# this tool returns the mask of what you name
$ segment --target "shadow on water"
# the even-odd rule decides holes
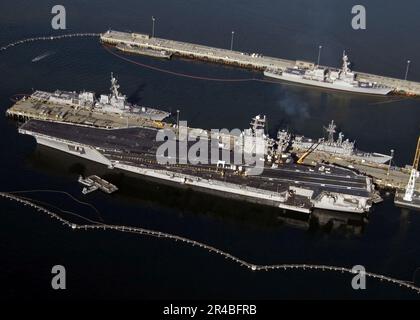
[[[314,210],[311,214],[299,213],[262,205],[259,205],[233,199],[228,199],[205,193],[192,190],[188,188],[181,188],[161,183],[130,173],[118,170],[110,170],[106,167],[38,144],[35,151],[28,159],[29,164],[32,168],[50,175],[69,178],[74,181],[75,186],[79,187],[76,181],[79,175],[86,176],[96,174],[116,185],[120,189],[117,193],[109,196],[125,205],[136,206],[151,206],[155,208],[167,208],[197,216],[201,215],[231,223],[242,224],[265,230],[279,230],[284,227],[298,229],[315,234],[319,233],[326,234],[334,233],[349,237],[362,235],[368,220],[360,215],[323,210]]]
[[[146,86],[146,84],[144,83],[142,83],[138,85],[135,90],[131,93],[130,94],[127,99],[130,102],[136,104],[140,102],[142,98],[142,96],[141,95],[144,90]]]

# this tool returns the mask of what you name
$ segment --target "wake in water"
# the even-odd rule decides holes
[[[31,60],[34,63],[40,61],[50,56],[55,54],[56,53],[52,51],[48,51],[48,52],[42,54],[36,57]]]

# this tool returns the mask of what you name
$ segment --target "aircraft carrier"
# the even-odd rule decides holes
[[[159,129],[142,127],[130,128],[108,129],[38,120],[30,120],[19,128],[19,133],[33,136],[38,143],[61,151],[105,165],[110,169],[128,171],[158,181],[227,197],[299,212],[309,213],[315,208],[363,214],[369,211],[374,203],[381,200],[370,178],[356,173],[349,169],[328,165],[309,167],[291,163],[275,161],[278,157],[271,152],[271,156],[266,155],[264,169],[260,175],[247,175],[248,166],[225,165],[222,161],[215,164],[181,164],[181,160],[173,164],[163,164],[157,161],[157,150],[162,143],[155,140]],[[252,134],[253,128],[244,130],[243,135]]]

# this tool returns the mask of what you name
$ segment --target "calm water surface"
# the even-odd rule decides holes
[[[38,146],[31,137],[18,135],[14,121],[0,117],[1,139],[0,175],[2,191],[37,189],[64,190],[95,205],[102,215],[61,195],[33,194],[29,196],[94,219],[102,219],[110,223],[129,224],[178,234],[216,246],[253,263],[306,263],[351,266],[361,264],[371,271],[411,281],[416,268],[420,266],[420,214],[394,207],[390,196],[374,208],[368,219],[328,212],[318,212],[310,219],[292,214],[165,187]],[[225,259],[202,250],[165,240],[112,232],[74,232],[29,209],[1,199],[0,248],[0,281],[4,284],[0,294],[5,297],[96,298],[418,298],[405,289],[369,280],[365,292],[351,290],[351,276],[312,272],[275,272],[253,273]],[[295,132],[315,137],[323,136],[322,126],[334,119],[346,136],[357,143],[359,149],[388,153],[391,148],[396,150],[395,162],[400,165],[411,163],[420,126],[420,102],[409,98],[393,102],[386,98],[349,95],[287,85],[254,82],[236,83],[211,82],[182,78],[135,66],[110,55],[96,40],[82,38],[26,44],[0,53],[0,105],[4,113],[12,104],[9,98],[14,94],[31,92],[32,88],[44,90],[91,90],[99,93],[109,91],[109,75],[112,70],[119,78],[122,90],[134,102],[174,111],[181,110],[181,117],[193,126],[207,128],[246,128],[252,116],[260,113],[268,115],[270,132],[274,134],[280,128],[289,128]],[[420,42],[415,41],[420,27],[418,2],[406,0],[396,6],[394,1],[360,1],[367,7],[368,27],[366,31],[354,31],[350,26],[352,1],[272,1],[185,1],[63,1],[68,15],[68,32],[101,32],[109,28],[127,31],[151,32],[151,15],[156,16],[156,36],[223,47],[230,47],[231,30],[235,30],[234,47],[239,50],[293,59],[316,59],[319,43],[324,46],[320,63],[338,66],[343,49],[348,51],[355,69],[397,77],[404,76],[406,59],[412,59],[409,79],[420,81]],[[17,1],[0,3],[0,46],[18,39],[54,33],[50,26],[52,1]],[[198,62],[176,59],[170,62],[154,60],[146,57],[130,57],[137,61],[173,71],[208,77],[229,78],[261,77],[258,73]],[[83,197],[76,179],[79,173],[101,174],[117,184],[121,190],[113,196],[96,193]],[[65,265],[68,276],[68,290],[58,293],[50,289],[51,267],[57,264]],[[34,64],[31,59],[48,52],[52,54]]]

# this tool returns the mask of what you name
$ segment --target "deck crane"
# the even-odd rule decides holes
[[[323,141],[323,139],[322,139],[319,141],[314,143],[308,148],[306,152],[302,154],[300,158],[297,160],[297,164],[303,164],[306,157],[314,151]]]
[[[419,176],[419,172],[418,170],[420,158],[420,136],[419,136],[415,155],[414,160],[409,179],[406,189],[405,194],[403,200],[411,202],[413,199],[413,195],[414,193],[416,180]]]

